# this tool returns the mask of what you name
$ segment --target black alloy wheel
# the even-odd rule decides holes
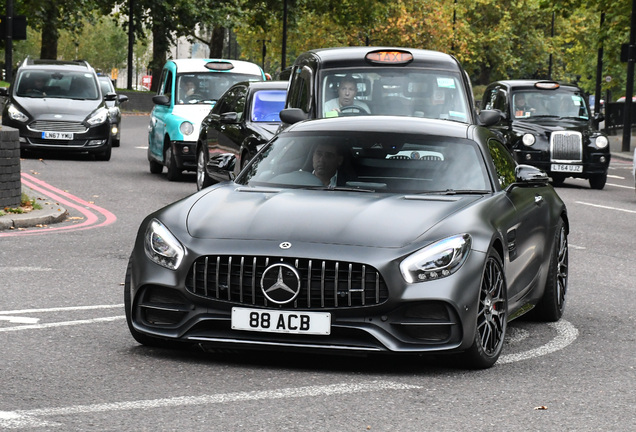
[[[473,369],[483,369],[488,368],[495,364],[500,355],[502,350],[507,328],[507,287],[501,259],[497,251],[491,250],[486,260],[480,287],[476,327],[473,344],[463,355],[466,366]]]

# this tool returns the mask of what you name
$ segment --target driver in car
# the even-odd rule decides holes
[[[338,89],[338,98],[331,99],[324,104],[324,117],[336,117],[340,115],[344,107],[347,112],[355,113],[370,114],[370,110],[366,103],[355,99],[357,92],[357,81],[350,75],[346,75],[340,82]]]

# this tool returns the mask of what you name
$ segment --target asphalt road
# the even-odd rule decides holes
[[[146,154],[148,116],[125,116],[122,126],[122,141],[109,162],[97,162],[86,157],[29,159],[22,160],[23,177],[69,209],[70,218],[64,223],[16,232],[0,232],[0,430],[58,431],[194,431],[619,431],[636,430],[635,344],[634,340],[636,260],[633,235],[636,218],[636,197],[630,162],[613,160],[607,185],[603,191],[592,191],[586,181],[568,180],[558,191],[567,203],[571,221],[569,294],[564,319],[554,325],[517,320],[512,323],[503,356],[493,369],[478,372],[459,369],[442,359],[382,358],[265,354],[211,354],[153,349],[137,345],[128,332],[123,313],[123,283],[127,260],[139,223],[148,213],[196,191],[193,175],[175,183],[149,172]]]

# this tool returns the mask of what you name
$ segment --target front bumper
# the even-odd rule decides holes
[[[353,307],[322,307],[318,305],[308,308],[292,304],[270,307],[252,304],[239,298],[228,300],[224,292],[217,298],[194,294],[186,288],[185,275],[180,276],[147,260],[137,247],[132,258],[131,282],[124,288],[129,291],[131,300],[130,309],[131,325],[136,331],[156,338],[199,345],[208,349],[242,348],[247,349],[273,349],[303,351],[327,351],[357,353],[395,353],[414,354],[462,351],[473,343],[477,315],[479,287],[485,257],[483,253],[473,251],[458,273],[439,280],[409,285],[402,278],[395,262],[376,263],[388,287],[388,298],[378,304]],[[262,311],[273,310],[293,311],[301,315],[304,311],[331,313],[331,331],[329,335],[316,335],[233,330],[231,324],[232,307],[245,307],[258,309]]]
[[[607,173],[611,158],[611,153],[599,151],[585,154],[583,161],[551,161],[549,152],[539,150],[519,149],[514,150],[516,160],[520,163],[532,165],[544,171],[549,174],[558,174],[570,177],[583,178],[587,178],[591,175],[603,174]],[[552,171],[553,165],[564,165],[574,167],[582,167],[581,172],[567,171]]]
[[[191,171],[197,171],[196,156],[196,142],[184,141],[172,141],[171,143],[174,157],[178,168],[182,170]]]
[[[74,132],[71,140],[48,139],[44,138],[43,132],[31,130],[25,124],[11,124],[11,126],[17,128],[20,134],[20,145],[22,150],[26,150],[72,152],[98,152],[102,151],[110,145],[110,126],[108,121],[100,125],[88,128],[85,132]]]

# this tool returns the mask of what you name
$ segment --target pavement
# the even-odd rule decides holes
[[[42,226],[42,227],[61,222],[67,219],[68,213],[67,209],[61,206],[57,203],[22,184],[22,193],[24,193],[31,199],[35,199],[35,202],[42,208],[19,214],[4,212],[5,214],[0,217],[0,233],[4,230],[18,230],[26,228]]]
[[[0,231],[7,230],[16,230],[32,227],[43,226],[63,222],[68,217],[68,211],[57,203],[23,185],[22,186],[22,192],[26,194],[29,198],[35,198],[37,203],[43,208],[20,214],[6,213],[0,217]],[[616,136],[609,136],[610,148],[612,158],[632,162],[636,145],[636,135],[632,135],[630,143],[630,151],[626,152],[622,151],[622,144],[623,138],[621,134]]]

